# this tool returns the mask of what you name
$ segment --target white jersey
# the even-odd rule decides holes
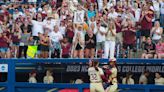
[[[101,75],[104,75],[104,73],[102,69],[98,67],[98,70],[100,71],[96,71],[94,67],[90,67],[88,70],[88,74],[90,77],[90,82],[93,83],[101,83],[102,81]]]
[[[112,83],[112,84],[117,83],[117,69],[118,68],[115,67],[111,68],[111,76],[110,74],[109,79]]]

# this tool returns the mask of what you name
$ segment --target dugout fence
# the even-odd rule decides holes
[[[15,78],[16,72],[16,65],[18,64],[35,63],[55,63],[60,64],[64,63],[68,64],[77,63],[85,63],[89,61],[89,59],[1,59],[0,62],[0,71],[3,72],[3,71],[7,72],[7,81],[5,82],[0,82],[0,92],[30,92],[28,91],[35,92],[57,92],[59,91],[55,91],[54,87],[55,88],[63,89],[65,88],[74,89],[78,89],[79,92],[84,92],[84,89],[88,89],[89,88],[89,84],[76,84],[60,83],[48,84],[38,83],[34,84],[30,84],[26,82],[16,82],[16,76]],[[125,85],[119,84],[119,92],[164,92],[164,86],[156,85],[138,85],[140,84],[132,85]],[[120,64],[144,64],[142,65],[149,64],[147,65],[156,64],[160,64],[162,67],[164,63],[164,60],[150,59],[117,59],[117,63]],[[100,62],[104,64],[105,64],[109,61],[106,59],[99,59]],[[44,91],[48,89],[54,89],[54,90],[52,90]]]

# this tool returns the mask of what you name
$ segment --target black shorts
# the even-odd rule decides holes
[[[33,40],[37,40],[38,42],[39,38],[38,36],[37,36],[33,36]]]
[[[75,51],[76,50],[82,50],[82,48],[79,43],[76,45]]]
[[[141,36],[150,37],[150,30],[148,29],[144,30],[141,30]]]
[[[40,46],[40,50],[43,51],[49,51],[49,46],[41,45]]]

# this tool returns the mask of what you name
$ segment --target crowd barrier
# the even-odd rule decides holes
[[[39,92],[39,91],[34,91],[35,88],[35,90],[43,88],[47,89],[47,88],[51,89],[56,88],[65,89],[63,88],[78,89],[79,91],[80,92],[84,92],[83,89],[87,89],[89,88],[89,84],[67,84],[63,83],[47,84],[39,83],[35,84],[31,84],[23,82],[16,82],[15,74],[16,68],[17,67],[15,67],[17,63],[43,63],[47,62],[52,63],[73,63],[71,62],[77,63],[82,62],[80,63],[85,63],[89,61],[89,59],[1,59],[0,61],[0,65],[3,64],[7,64],[8,66],[8,77],[6,82],[1,82],[0,85],[0,92],[29,92],[29,90],[34,90],[31,92]],[[125,85],[119,84],[119,92],[164,92],[164,86],[154,85]],[[164,60],[146,59],[117,59],[117,63],[131,63],[137,64],[135,63],[140,63],[145,64],[143,63],[154,64],[163,64],[164,62]],[[100,59],[98,60],[102,63],[106,63],[109,61],[106,59]],[[60,91],[42,91],[40,90],[40,92],[58,92]],[[5,68],[1,66],[0,69],[3,68],[3,69]]]

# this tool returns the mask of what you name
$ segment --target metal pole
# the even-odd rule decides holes
[[[7,88],[7,92],[15,92],[15,64],[14,60],[9,60],[8,63],[8,77],[7,75],[8,79]]]

